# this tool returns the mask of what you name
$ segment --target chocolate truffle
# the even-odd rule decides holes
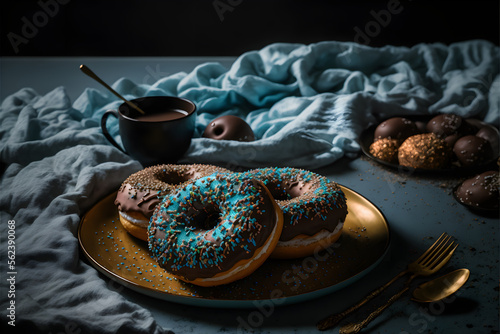
[[[407,118],[399,117],[394,117],[384,121],[377,126],[374,133],[374,141],[385,138],[393,139],[397,139],[402,142],[407,138],[411,136],[420,133],[415,123]]]
[[[412,136],[405,140],[399,148],[398,151],[398,159],[400,165],[408,167],[424,169],[439,169],[447,167],[450,161],[452,154],[451,148],[444,140],[439,138],[433,133],[425,133]]]
[[[419,132],[420,133],[424,133],[428,132],[426,127],[427,125],[427,123],[422,121],[415,121],[415,124]]]
[[[400,141],[396,139],[383,138],[373,142],[370,146],[369,151],[374,157],[379,159],[390,163],[397,164],[398,162],[398,148],[400,144]]]
[[[215,139],[220,140],[226,140],[243,141],[247,142],[255,140],[254,134],[251,128],[242,118],[232,115],[226,115],[217,118],[209,123],[205,129],[203,137]]]
[[[473,126],[460,116],[452,114],[443,114],[433,117],[427,124],[427,129],[428,131],[436,134],[439,138],[445,138],[449,136],[454,136],[453,139],[447,141],[453,144],[452,140],[456,141],[457,138],[464,135],[473,134]]]
[[[500,138],[498,130],[497,130],[491,126],[482,126],[476,134],[476,136],[487,140],[490,144],[492,148],[494,155],[498,155],[500,148]]]
[[[460,140],[460,135],[457,133],[450,135],[445,137],[444,140],[450,147],[454,147],[454,145],[459,138]]]
[[[499,176],[498,171],[487,171],[464,181],[457,189],[455,194],[457,199],[461,202],[467,205],[478,208],[487,209],[499,209]]]
[[[485,139],[473,135],[470,135],[459,138],[456,142],[453,148],[455,155],[462,166],[469,166],[478,165],[484,162],[486,162],[493,158],[493,151],[489,142]]]

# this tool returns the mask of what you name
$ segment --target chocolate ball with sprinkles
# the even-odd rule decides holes
[[[120,221],[125,229],[134,236],[142,240],[147,241],[147,228],[151,217],[156,207],[165,195],[193,180],[202,177],[215,173],[222,173],[229,172],[229,170],[219,167],[211,165],[193,164],[189,165],[159,165],[148,167],[129,176],[122,184],[119,189],[114,204],[118,207]]]
[[[458,115],[452,114],[441,114],[433,117],[427,124],[427,130],[432,133],[436,134],[439,138],[444,139],[451,147],[461,137],[465,135],[472,134],[476,131],[474,126],[469,123],[462,117]]]
[[[263,182],[269,190],[282,210],[284,218],[283,230],[278,244],[271,257],[284,259],[305,257],[330,246],[339,239],[342,233],[343,224],[348,213],[346,198],[338,184],[321,175],[305,170],[293,168],[262,168],[247,172],[246,177],[255,178]]]
[[[215,286],[229,283],[250,275],[269,257],[278,242],[283,226],[283,215],[269,191],[261,182],[243,177],[238,173],[216,174],[196,180],[166,197],[162,203],[156,208],[151,220],[148,232],[149,247],[153,256],[160,266],[179,279],[200,286]]]
[[[455,192],[456,197],[458,201],[473,208],[492,210],[498,210],[500,202],[499,191],[500,186],[499,173],[498,171],[486,171],[462,182],[458,187]]]
[[[376,158],[385,161],[389,163],[396,164],[398,163],[398,149],[401,143],[400,141],[396,139],[382,138],[372,143],[369,148],[369,152]]]
[[[426,133],[408,137],[398,149],[398,160],[400,165],[403,166],[412,168],[433,170],[445,168],[449,166],[451,162],[452,152],[452,148],[442,139],[433,133]]]
[[[401,142],[407,138],[414,135],[420,133],[415,123],[411,120],[407,118],[401,117],[394,117],[386,120],[379,124],[376,128],[374,134],[374,141],[385,138],[393,139],[397,140]]]
[[[468,135],[470,136],[465,136],[456,141],[453,147],[453,151],[458,160],[462,166],[473,166],[481,164],[493,158],[494,157],[494,153],[492,148],[490,142],[483,138],[472,135]]]

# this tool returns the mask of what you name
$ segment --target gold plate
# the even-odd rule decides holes
[[[103,274],[140,293],[165,300],[185,304],[210,307],[256,307],[265,300],[269,300],[278,305],[290,304],[307,300],[328,294],[349,285],[370,271],[381,261],[389,246],[389,228],[383,213],[371,202],[351,189],[341,186],[347,198],[349,212],[345,222],[342,235],[333,246],[309,257],[291,260],[283,260],[269,259],[250,276],[227,285],[212,287],[200,287],[178,280],[157,265],[148,249],[147,243],[128,234],[121,225],[117,209],[114,203],[116,193],[111,194],[98,203],[84,215],[79,225],[78,236],[83,253],[93,266]]]

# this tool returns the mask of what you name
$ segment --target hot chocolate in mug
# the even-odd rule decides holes
[[[114,146],[138,161],[145,167],[158,164],[176,163],[189,148],[194,131],[196,120],[196,104],[186,99],[168,96],[152,96],[130,100],[146,113],[144,115],[124,102],[117,110],[107,110],[101,118],[101,127],[104,135]],[[109,133],[106,126],[106,122],[109,116],[117,117],[119,124],[119,133],[124,147],[122,148]]]

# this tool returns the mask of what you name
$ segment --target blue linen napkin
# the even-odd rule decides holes
[[[199,110],[195,137],[182,162],[214,163],[224,166],[289,166],[313,169],[330,164],[345,155],[359,151],[356,138],[365,128],[381,119],[397,115],[422,115],[450,113],[479,118],[498,127],[500,102],[499,47],[484,41],[468,41],[450,45],[422,44],[410,48],[390,46],[375,48],[350,43],[324,42],[310,45],[290,44],[273,44],[261,50],[245,53],[228,69],[216,63],[201,64],[190,73],[178,73],[161,79],[152,85],[138,85],[123,77],[112,86],[129,99],[140,96],[175,95],[195,101]],[[122,103],[112,95],[102,90],[86,89],[73,104],[61,86],[42,97],[28,87],[4,99],[0,109],[0,188],[0,235],[7,236],[9,219],[16,224],[16,294],[17,324],[45,332],[64,332],[69,324],[82,332],[164,333],[169,331],[159,327],[147,310],[125,298],[99,276],[96,270],[78,259],[77,227],[82,215],[104,196],[115,190],[127,176],[141,169],[141,165],[109,144],[102,134],[99,125],[103,112]],[[252,126],[258,140],[245,143],[201,138],[201,133],[211,120],[226,113],[243,117]],[[10,303],[6,293],[1,293],[0,300],[2,308]],[[117,135],[117,121],[110,120],[111,132]],[[10,272],[6,261],[0,261],[0,271]],[[1,280],[2,291],[8,291],[8,281]]]

